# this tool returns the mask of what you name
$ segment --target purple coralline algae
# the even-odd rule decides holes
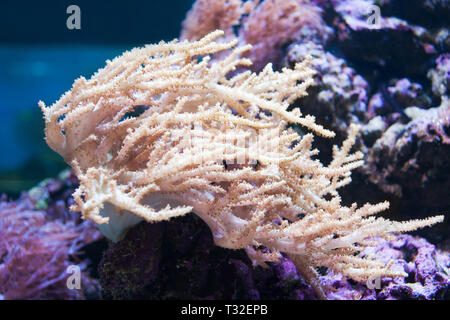
[[[450,151],[450,138],[448,134],[450,123],[450,111],[448,101],[441,106],[426,110],[415,107],[405,108],[405,112],[412,120],[406,124],[396,123],[390,126],[369,150],[365,167],[371,174],[370,178],[385,191],[400,196],[404,195],[401,189],[411,187],[410,194],[422,193],[425,185],[440,181],[440,189],[449,190],[444,186],[449,180],[449,176],[435,176],[439,172],[450,172],[446,158]],[[434,199],[428,199],[431,203]],[[427,201],[425,198],[420,201]],[[384,169],[379,170],[380,166]]]
[[[316,299],[313,289],[308,285],[291,260],[284,256],[279,263],[273,263],[267,268],[258,267],[254,268],[244,252],[225,250],[214,245],[208,229],[201,220],[192,215],[156,224],[140,224],[129,232],[124,239],[108,248],[99,266],[100,281],[104,297],[118,299],[246,299],[254,300],[263,299],[286,299],[293,300]],[[364,300],[377,299],[448,299],[450,256],[423,239],[407,235],[399,235],[393,240],[375,239],[379,244],[369,251],[363,251],[362,255],[375,255],[387,263],[392,262],[392,268],[398,268],[408,273],[408,277],[375,279],[367,285],[356,283],[328,270],[321,270],[320,282],[326,288],[328,299],[360,299]],[[148,241],[143,245],[142,240]]]
[[[102,237],[94,224],[89,221],[79,221],[78,215],[68,213],[66,199],[74,178],[66,173],[64,179],[47,180],[28,192],[24,192],[18,200],[8,202],[4,195],[0,200],[0,299],[86,299],[98,298],[100,293],[98,282],[90,276],[89,271],[90,261],[84,256],[83,247],[98,240]],[[80,270],[80,277],[79,288],[75,277],[72,284],[70,277],[76,270]]]
[[[436,67],[428,72],[428,76],[432,83],[432,92],[438,97],[444,96],[449,97],[450,95],[450,53],[440,55],[435,61]]]
[[[255,300],[262,299],[275,299],[314,298],[314,292],[297,273],[291,260],[283,259],[281,263],[272,265],[267,270],[260,267],[254,268],[243,250],[227,250],[214,245],[209,229],[200,219],[193,215],[189,215],[166,222],[155,224],[142,223],[130,230],[122,241],[110,245],[99,265],[100,284],[103,290],[103,297],[117,299],[247,299]]]
[[[422,25],[428,27],[449,27],[450,23],[449,16],[450,18],[450,6],[448,0],[379,0],[375,2],[382,7],[381,8],[386,15],[391,16],[396,16],[412,23]]]
[[[349,0],[341,1],[328,2],[328,21],[334,27],[336,36],[334,44],[345,55],[346,59],[351,60],[361,68],[369,68],[373,71],[380,72],[388,72],[397,76],[418,77],[426,73],[428,63],[433,56],[443,48],[443,37],[446,29],[438,30],[429,30],[420,25],[412,24],[408,21],[392,15],[384,15],[387,11],[379,2],[367,0]]]
[[[358,123],[366,120],[366,114],[368,99],[368,94],[369,86],[366,80],[361,76],[342,59],[337,57],[331,53],[325,51],[322,45],[311,42],[298,42],[291,45],[288,50],[285,63],[290,65],[302,60],[308,55],[312,55],[312,60],[311,65],[317,72],[314,78],[315,82],[314,86],[310,88],[308,96],[300,101],[300,107],[303,113],[315,115],[319,123],[320,123],[336,132],[338,136],[342,139],[347,136],[350,123]]]
[[[422,85],[418,83],[412,83],[407,77],[399,80],[394,80],[393,86],[381,85],[379,91],[372,96],[369,102],[367,112],[367,118],[371,119],[377,116],[381,116],[388,126],[398,121],[403,117],[408,120],[411,119],[404,113],[404,109],[412,106],[426,109],[431,107],[432,102],[431,98],[424,92]]]
[[[289,45],[284,62],[289,67],[309,54],[313,56],[312,64],[316,70],[316,86],[310,89],[310,95],[296,103],[303,112],[315,115],[318,122],[333,129],[337,134],[337,139],[342,140],[350,123],[360,124],[362,128],[358,148],[365,153],[365,166],[353,173],[353,183],[344,189],[343,198],[352,201],[378,201],[389,198],[393,215],[400,219],[425,217],[432,212],[448,212],[450,205],[448,194],[449,186],[449,111],[450,39],[447,19],[438,19],[449,11],[448,1],[403,1],[340,0],[323,1],[312,1],[322,8],[324,21],[334,30],[333,37],[319,44],[300,40]],[[448,239],[448,221],[436,227],[439,232],[420,233],[432,236],[433,241],[441,241]],[[321,160],[326,162],[329,158],[321,140],[317,138],[316,145],[321,150]],[[424,12],[424,19],[417,19],[417,12]],[[403,8],[405,12],[399,14],[398,8]],[[433,23],[440,20],[441,24]]]
[[[388,300],[409,299],[423,300],[426,299],[449,299],[449,288],[450,280],[448,270],[450,263],[450,258],[447,252],[440,251],[433,245],[429,243],[424,239],[419,238],[408,235],[399,235],[395,240],[389,241],[378,239],[379,245],[369,251],[363,252],[364,255],[375,255],[382,260],[386,262],[393,261],[391,268],[398,268],[408,273],[408,277],[404,278],[400,277],[393,279],[388,278],[374,279],[365,286],[360,284],[354,284],[339,275],[331,273],[322,277],[322,280],[332,289],[329,298],[336,299]]]

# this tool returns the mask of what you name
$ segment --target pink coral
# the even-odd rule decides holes
[[[320,8],[306,0],[266,0],[262,2],[257,1],[225,0],[216,1],[206,0],[197,0],[183,22],[183,29],[181,33],[181,39],[196,40],[217,29],[225,30],[225,36],[228,40],[234,37],[238,38],[241,45],[252,44],[252,49],[244,55],[253,61],[252,69],[255,71],[260,70],[269,62],[277,63],[281,56],[282,48],[287,44],[300,38],[319,37],[327,37],[327,28],[321,17],[322,12]],[[238,33],[234,34],[233,27],[240,26]]]
[[[240,0],[199,0],[194,3],[192,8],[188,13],[182,24],[183,27],[180,38],[189,40],[191,41],[200,39],[209,33],[218,29],[223,30],[226,37],[234,37],[233,27],[239,25],[242,15],[247,13],[254,8],[255,2],[249,1],[244,3]]]
[[[321,16],[321,9],[304,0],[267,0],[262,3],[246,17],[243,20],[239,33],[240,42],[253,45],[248,57],[253,61],[253,70],[259,70],[269,62],[276,62],[280,59],[283,46],[302,37],[302,33],[313,34],[315,30],[320,30],[323,35],[326,27]]]
[[[100,235],[91,222],[87,221],[77,225],[74,221],[63,223],[60,219],[50,220],[44,211],[35,210],[33,200],[26,195],[22,199],[12,202],[0,201],[0,296],[4,299],[76,299],[84,297],[84,292],[80,290],[74,290],[68,289],[66,282],[71,273],[66,272],[69,265],[77,265],[82,270],[86,269],[86,261],[79,260],[80,249],[83,245],[98,239]],[[92,281],[83,271],[81,275],[82,289],[90,286]]]

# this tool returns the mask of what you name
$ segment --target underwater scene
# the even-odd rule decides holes
[[[446,0],[306,0],[40,1],[27,4],[4,0],[0,16],[0,127],[2,154],[0,158],[0,300],[217,300],[221,301],[338,300],[450,300],[450,2]],[[180,314],[213,316],[214,312],[190,306]],[[253,314],[268,315],[264,305],[253,304]]]

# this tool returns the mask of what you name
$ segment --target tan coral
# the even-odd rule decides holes
[[[45,117],[47,144],[73,166],[80,181],[80,186],[74,194],[75,204],[71,210],[81,211],[83,218],[95,221],[106,235],[115,240],[119,239],[128,228],[142,220],[155,222],[186,214],[192,211],[204,220],[211,229],[216,245],[234,249],[244,248],[256,266],[279,259],[281,252],[289,255],[321,296],[325,298],[314,267],[326,266],[359,281],[364,281],[376,275],[401,276],[406,274],[391,270],[381,262],[358,257],[362,247],[370,245],[369,236],[389,237],[392,232],[404,232],[431,225],[444,219],[440,216],[425,220],[399,223],[371,216],[389,207],[387,203],[346,207],[341,205],[337,189],[350,182],[351,170],[361,165],[362,153],[350,153],[358,128],[353,126],[349,137],[340,148],[334,146],[334,160],[326,167],[314,158],[318,151],[312,149],[313,133],[332,138],[333,133],[316,124],[313,117],[301,115],[299,109],[287,110],[295,99],[306,95],[314,73],[309,67],[309,59],[297,64],[293,70],[287,69],[275,73],[269,64],[258,75],[249,71],[235,73],[236,68],[250,65],[251,61],[240,57],[249,47],[235,47],[236,41],[225,43],[214,42],[225,32],[215,31],[196,42],[176,41],[134,49],[109,62],[90,79],[78,78],[71,89],[51,106],[39,103]],[[313,132],[302,135],[290,128],[290,124],[298,124]],[[230,49],[229,55],[219,61],[210,58],[215,54]]]

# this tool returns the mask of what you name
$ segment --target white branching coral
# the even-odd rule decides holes
[[[342,206],[337,189],[350,182],[351,170],[362,164],[362,153],[350,153],[358,128],[353,126],[349,137],[340,148],[334,147],[334,160],[326,167],[313,157],[319,152],[312,148],[313,133],[326,137],[333,137],[333,133],[316,124],[314,117],[302,115],[298,109],[288,110],[294,100],[307,94],[306,90],[313,82],[308,59],[292,68],[275,73],[269,63],[259,75],[248,71],[236,72],[237,67],[249,66],[252,61],[240,57],[250,46],[235,48],[237,42],[219,43],[214,41],[224,33],[216,30],[196,42],[176,41],[134,49],[111,61],[88,80],[82,77],[76,80],[72,88],[50,107],[39,103],[45,118],[47,144],[73,166],[81,184],[74,194],[75,204],[71,210],[81,211],[83,218],[93,220],[108,237],[117,241],[129,227],[141,221],[156,222],[193,212],[209,225],[216,245],[234,249],[244,248],[256,266],[278,260],[281,252],[288,255],[323,297],[315,268],[325,266],[359,281],[378,276],[405,276],[403,272],[391,270],[381,262],[357,256],[363,247],[371,245],[370,236],[388,237],[393,232],[404,232],[431,225],[443,220],[442,216],[417,221],[395,222],[372,216],[390,206],[387,202],[373,205],[367,204],[360,208]],[[214,54],[229,49],[229,55],[219,60],[211,59]],[[290,127],[296,123],[312,133],[300,134]]]

